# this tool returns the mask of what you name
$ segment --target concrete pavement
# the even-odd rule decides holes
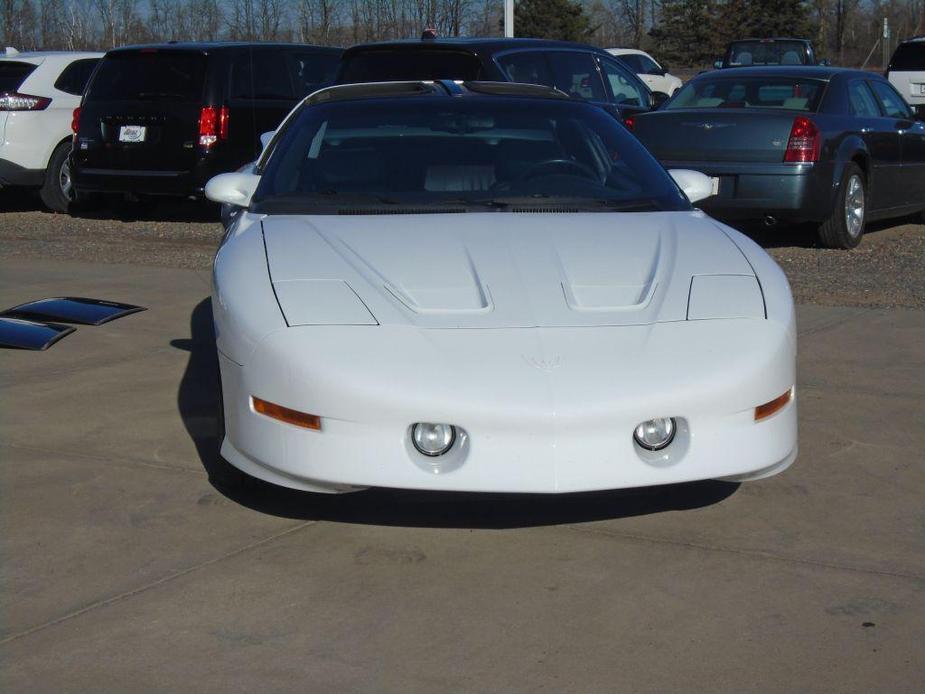
[[[150,310],[100,327],[81,327],[45,353],[0,351],[0,560],[0,685],[7,691],[667,691],[920,691],[925,675],[925,423],[925,312],[808,306],[799,308],[801,455],[792,469],[776,478],[744,485],[706,483],[663,489],[558,497],[428,494],[378,490],[342,497],[321,497],[263,486],[230,498],[210,484],[206,471],[215,448],[214,381],[206,271],[29,260],[0,262],[0,307],[55,294],[94,296],[144,305]]]

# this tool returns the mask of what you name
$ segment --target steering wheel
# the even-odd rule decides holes
[[[571,169],[581,177],[592,180],[597,183],[601,182],[600,175],[588,166],[580,162],[571,159],[553,158],[533,164],[525,171],[516,177],[512,182],[513,183],[526,181],[544,175],[543,171],[546,169]]]

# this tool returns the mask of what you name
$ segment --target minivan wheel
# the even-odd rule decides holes
[[[71,142],[67,141],[60,144],[54,151],[45,172],[45,177],[43,185],[40,191],[40,196],[43,202],[49,209],[61,213],[68,213],[74,200],[74,195],[69,162],[69,157],[71,149]]]
[[[826,248],[849,249],[856,247],[860,242],[864,232],[867,208],[866,180],[863,171],[855,163],[849,163],[845,168],[837,193],[834,208],[831,214],[818,229],[819,240]]]

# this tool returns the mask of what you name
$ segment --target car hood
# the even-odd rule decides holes
[[[270,216],[262,221],[270,277],[281,308],[289,325],[399,324],[433,328],[567,327],[646,324],[686,319],[692,278],[699,275],[755,276],[744,256],[718,225],[699,211],[648,213],[467,213],[459,214]]]

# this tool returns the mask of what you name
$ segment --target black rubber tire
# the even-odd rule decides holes
[[[827,248],[840,249],[852,249],[859,245],[863,236],[866,217],[868,193],[866,176],[861,168],[853,162],[846,165],[837,191],[835,204],[832,213],[819,227],[817,232],[820,243]],[[849,181],[857,175],[861,182],[864,201],[864,218],[860,229],[856,234],[852,234],[849,229],[846,218],[846,199]]]
[[[44,204],[53,211],[61,213],[69,213],[74,199],[72,187],[68,192],[62,188],[61,179],[63,167],[68,166],[67,162],[72,146],[69,140],[58,145],[52,154],[45,172],[44,182],[40,192],[40,196]]]

